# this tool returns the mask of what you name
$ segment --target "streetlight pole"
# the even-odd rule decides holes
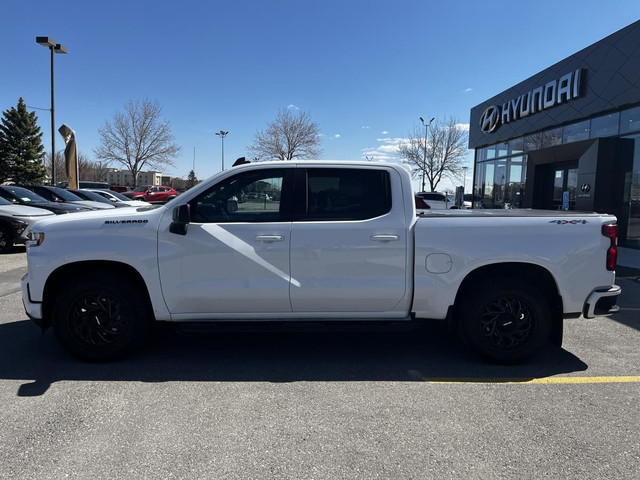
[[[422,184],[422,190],[424,193],[425,189],[425,183],[426,165],[427,147],[428,129],[434,119],[434,117],[430,119],[429,123],[425,123],[423,117],[419,117],[421,122],[425,128],[425,140],[424,157],[423,161]]]
[[[64,54],[68,53],[66,46],[56,43],[55,40],[50,37],[42,36],[37,36],[35,42],[50,49],[50,63],[51,85],[51,140],[52,144],[51,167],[51,181],[52,185],[55,185],[55,118],[54,95],[54,53]]]
[[[222,143],[222,161],[221,166],[222,164],[222,170],[224,170],[224,140],[225,136],[230,132],[221,130],[220,131],[215,133],[217,135],[221,137]]]
[[[466,174],[469,167],[468,166],[464,166],[463,168],[462,166],[463,174],[463,189],[466,190]]]

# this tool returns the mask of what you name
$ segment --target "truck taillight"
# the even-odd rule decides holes
[[[618,228],[617,224],[608,224],[602,226],[602,234],[606,237],[610,239],[610,245],[607,250],[606,259],[606,268],[610,271],[614,271],[616,267],[617,259],[617,252],[618,254],[617,246]]]

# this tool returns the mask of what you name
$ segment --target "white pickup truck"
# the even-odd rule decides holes
[[[32,227],[27,248],[28,272],[22,280],[22,294],[27,315],[44,328],[52,326],[58,341],[72,354],[86,360],[106,360],[124,356],[139,346],[152,322],[346,322],[418,322],[426,319],[452,322],[468,345],[481,355],[500,362],[522,361],[540,350],[547,341],[561,345],[564,318],[604,316],[615,312],[620,288],[614,284],[617,249],[616,217],[604,214],[548,211],[484,210],[448,210],[416,215],[410,174],[400,165],[363,162],[294,161],[256,163],[225,170],[162,206],[95,211],[40,220]]]

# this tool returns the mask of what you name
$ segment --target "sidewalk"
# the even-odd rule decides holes
[[[640,250],[622,247],[618,247],[618,255],[617,264],[621,266],[629,267],[633,268],[640,269]]]

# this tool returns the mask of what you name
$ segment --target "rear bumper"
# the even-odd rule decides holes
[[[583,316],[586,318],[593,318],[597,316],[607,316],[617,312],[619,307],[616,303],[617,296],[621,294],[621,288],[617,285],[611,285],[609,286],[599,287],[593,290],[586,300],[583,309]]]

